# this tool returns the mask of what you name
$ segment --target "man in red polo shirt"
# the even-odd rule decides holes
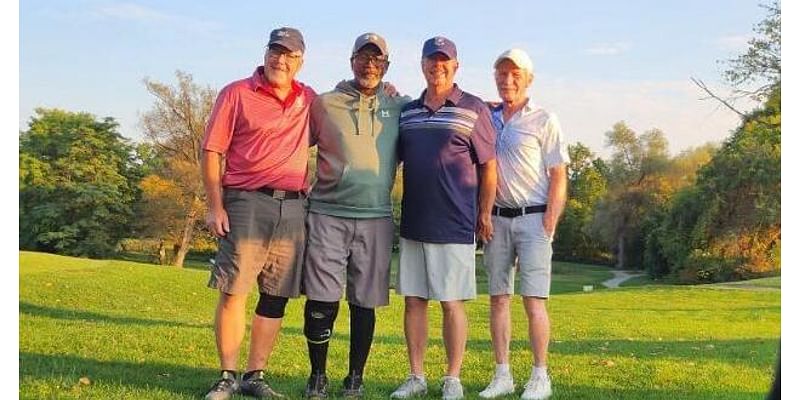
[[[207,400],[228,400],[236,392],[260,398],[282,397],[269,386],[264,378],[264,370],[279,331],[288,298],[299,296],[301,270],[305,245],[305,199],[309,138],[309,108],[315,96],[314,90],[293,79],[302,66],[305,47],[301,32],[285,27],[272,30],[263,66],[259,66],[251,77],[231,83],[220,92],[207,126],[204,140],[202,169],[208,201],[207,226],[219,239],[219,250],[208,286],[221,291],[215,321],[215,333],[222,374],[206,396]],[[260,296],[252,323],[250,351],[245,372],[239,382],[236,377],[238,352],[245,333],[245,305],[249,291],[257,281]]]

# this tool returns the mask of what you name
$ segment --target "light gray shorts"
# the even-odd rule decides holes
[[[475,259],[475,244],[452,244],[426,243],[400,238],[400,257],[397,282],[397,294],[441,301],[467,300],[476,298]]]
[[[231,189],[225,189],[223,195],[224,206],[229,218],[230,231],[219,242],[219,248],[211,274],[208,286],[229,294],[247,294],[257,280],[259,292],[282,297],[299,297],[302,269],[305,247],[305,231],[306,199],[279,200],[260,192]]]
[[[543,213],[535,213],[512,218],[491,215],[494,229],[493,239],[485,245],[483,262],[488,276],[489,290],[489,295],[513,294],[515,270],[519,269],[520,279],[519,293],[523,296],[529,296],[543,298],[548,298],[550,293],[551,275],[552,240],[544,231],[542,221]]]
[[[347,301],[361,307],[372,308],[389,305],[389,288],[391,255],[394,227],[392,217],[359,219],[338,217],[310,212],[307,217],[308,240],[303,277],[303,291],[310,300],[330,302],[340,301],[345,286],[347,291]]]

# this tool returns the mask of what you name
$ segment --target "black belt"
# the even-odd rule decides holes
[[[495,215],[509,218],[513,218],[529,214],[538,213],[542,213],[546,211],[547,207],[546,205],[535,205],[522,208],[509,208],[493,207],[492,211],[492,215]]]
[[[295,191],[287,191],[274,189],[266,187],[258,188],[257,191],[265,194],[273,198],[282,200],[285,199],[297,199],[301,198],[303,192]]]

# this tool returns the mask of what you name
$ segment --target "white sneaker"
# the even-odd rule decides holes
[[[427,394],[427,384],[424,378],[421,378],[412,374],[390,395],[390,398],[405,399],[417,396],[421,396]]]
[[[552,395],[552,391],[550,379],[547,375],[543,376],[534,376],[526,383],[524,392],[521,397],[522,400],[543,400],[548,398]]]
[[[514,393],[515,388],[512,376],[501,376],[495,375],[489,385],[484,390],[479,393],[480,398],[491,399]]]
[[[459,400],[464,398],[463,387],[459,379],[454,377],[445,376],[443,381],[442,388],[442,400]]]

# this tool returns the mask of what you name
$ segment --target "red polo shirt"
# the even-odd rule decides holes
[[[284,101],[279,100],[263,75],[263,66],[257,68],[252,76],[227,85],[219,94],[205,131],[202,149],[226,154],[225,170],[222,181],[222,186],[247,190],[254,190],[265,186],[274,189],[293,191],[305,190],[307,186],[306,177],[308,161],[309,131],[309,108],[316,95],[313,89],[297,81],[292,81],[292,90]]]

